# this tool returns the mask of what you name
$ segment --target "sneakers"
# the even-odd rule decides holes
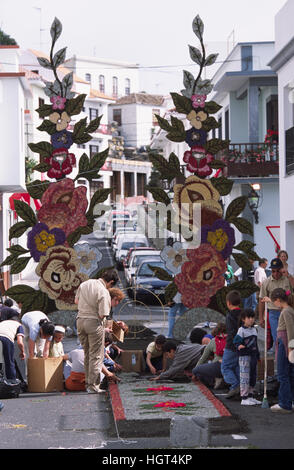
[[[286,414],[292,413],[292,410],[287,410],[283,408],[278,404],[277,404],[275,405],[274,405],[270,408],[272,412],[276,412]]]
[[[241,405],[250,406],[261,405],[261,402],[255,399],[250,397],[251,398],[243,399],[242,398]]]
[[[88,386],[86,390],[88,394],[93,394],[104,393],[107,391],[102,389],[101,390],[100,386],[94,385],[92,386]]]
[[[240,393],[240,386],[238,386],[235,388],[230,390],[226,396],[227,399],[229,399],[239,395]]]

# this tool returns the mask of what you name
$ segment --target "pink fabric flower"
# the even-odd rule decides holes
[[[225,286],[225,281],[224,274],[226,270],[226,264],[221,254],[216,251],[210,244],[202,244],[199,248],[195,249],[187,250],[187,256],[189,260],[182,267],[182,272],[175,277],[175,282],[179,291],[182,295],[182,303],[189,309],[208,306],[211,299],[216,293],[220,289]]]
[[[192,95],[192,106],[195,108],[203,108],[205,107],[205,103],[206,101],[207,95],[203,95],[195,94],[197,95]]]
[[[47,225],[49,229],[58,228],[62,229],[67,236],[79,227],[88,225],[88,221],[85,215],[88,206],[88,202],[86,194],[87,190],[83,185],[75,188],[73,180],[66,178],[62,180],[51,184],[42,196],[42,206],[38,213],[38,220]]]
[[[213,155],[206,153],[205,149],[197,146],[192,148],[190,151],[185,151],[183,160],[187,164],[187,168],[190,172],[202,177],[210,176],[213,172],[209,165],[214,159]]]
[[[52,107],[55,110],[62,110],[65,108],[66,98],[64,98],[60,96],[51,96],[50,99],[51,103],[53,104]]]

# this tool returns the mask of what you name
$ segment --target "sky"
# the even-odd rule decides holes
[[[0,28],[16,40],[20,47],[36,49],[48,53],[51,45],[50,26],[56,15],[63,24],[63,33],[57,44],[61,48],[67,46],[67,59],[73,54],[120,60],[140,64],[140,88],[146,92],[164,94],[182,89],[182,77],[184,68],[197,75],[197,65],[192,62],[189,55],[188,44],[199,47],[199,42],[192,30],[192,20],[199,13],[205,25],[204,40],[208,53],[219,53],[218,67],[232,48],[234,36],[235,42],[268,41],[274,40],[274,21],[276,13],[282,8],[287,0],[201,0],[109,0],[0,0]]]

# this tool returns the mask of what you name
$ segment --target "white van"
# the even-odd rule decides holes
[[[119,235],[116,248],[115,255],[115,259],[118,265],[121,266],[124,258],[125,258],[129,250],[134,247],[145,247],[143,246],[149,247],[149,243],[145,235],[141,234],[132,234],[128,233]]]

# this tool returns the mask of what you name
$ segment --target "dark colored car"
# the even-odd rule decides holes
[[[149,266],[159,267],[172,274],[166,267],[163,261],[159,261],[158,258],[149,258],[149,259],[141,263],[136,272],[133,276],[132,280],[133,292],[134,298],[141,302],[151,301],[158,302],[157,296],[164,305],[165,301],[164,294],[165,288],[171,281],[164,281],[157,278],[154,273]]]

